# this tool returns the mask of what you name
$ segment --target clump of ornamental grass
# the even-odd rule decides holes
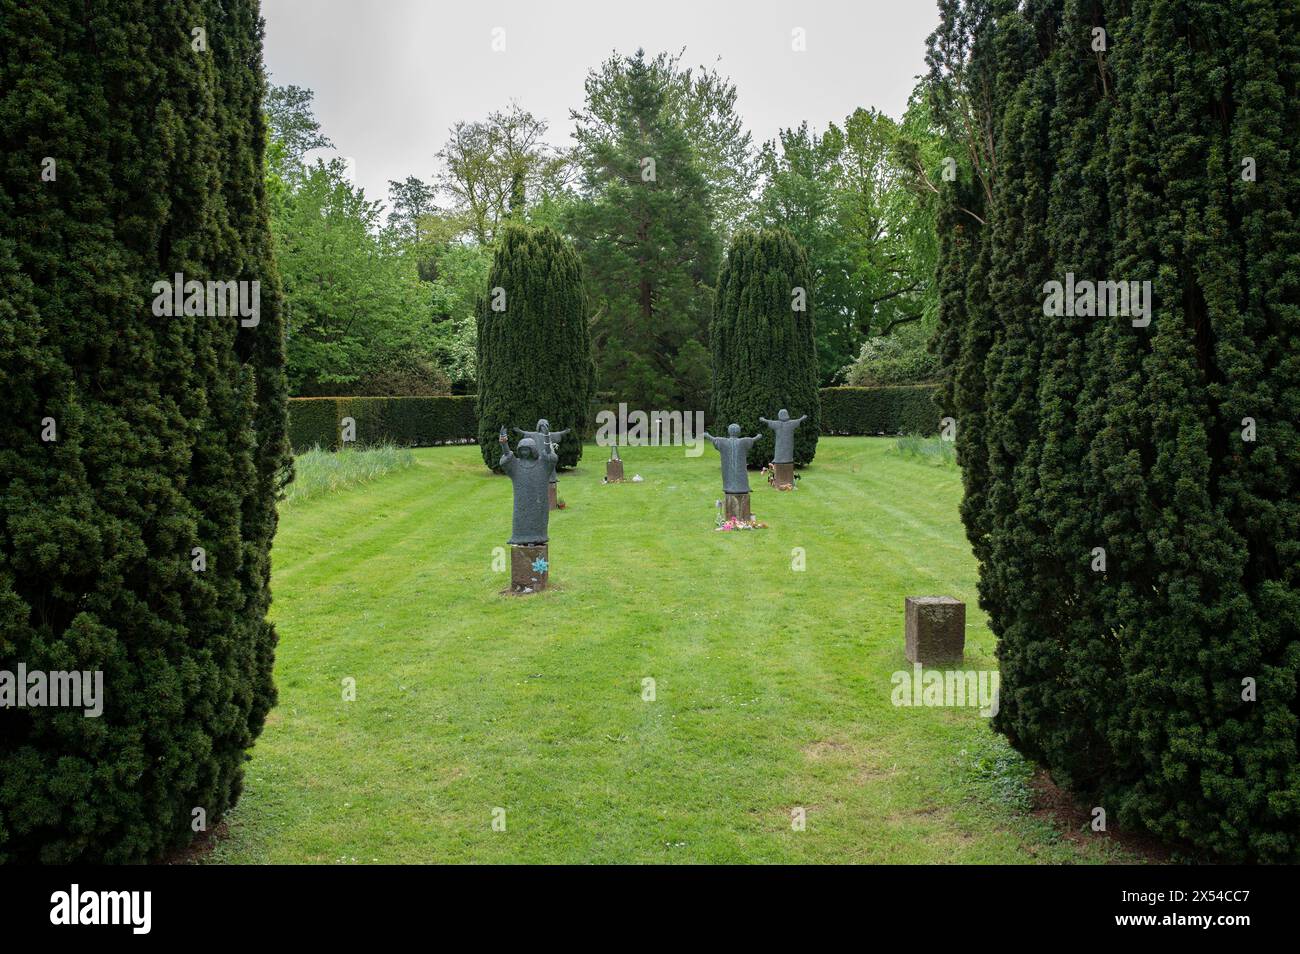
[[[415,459],[411,449],[388,444],[356,449],[349,447],[333,452],[315,447],[295,458],[295,480],[287,489],[284,498],[285,503],[292,504],[323,495],[336,493],[374,480],[414,465]]]

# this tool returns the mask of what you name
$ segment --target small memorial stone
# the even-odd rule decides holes
[[[964,655],[965,627],[965,603],[945,595],[922,597],[906,597],[905,602],[905,654],[908,661],[925,665],[961,661]]]

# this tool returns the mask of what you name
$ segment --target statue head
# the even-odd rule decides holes
[[[739,424],[733,423],[728,426],[728,433],[729,437],[734,438],[738,437],[740,434],[740,428]]]
[[[535,443],[532,438],[524,438],[519,441],[515,452],[516,456],[525,459],[535,459],[539,456]]]
[[[777,420],[784,421],[790,420],[790,412],[784,408],[780,408],[782,409],[776,413]]]
[[[549,433],[549,422],[543,418],[538,420],[537,425],[537,430],[542,433]]]

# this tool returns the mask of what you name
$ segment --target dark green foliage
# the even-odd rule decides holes
[[[990,131],[996,162],[965,168],[941,211],[941,321],[936,347],[949,372],[941,401],[958,419],[958,448],[966,488],[963,517],[981,569],[980,596],[998,640],[1003,692],[995,727],[1122,827],[1146,829],[1194,854],[1229,861],[1300,861],[1300,701],[1300,436],[1295,409],[1300,397],[1300,199],[1293,186],[1300,174],[1300,9],[1262,0],[1167,0],[965,3],[943,0],[944,25],[932,40],[932,64],[953,89],[953,36],[968,37],[960,84],[983,91],[971,123],[948,123],[955,141],[965,128]],[[1080,280],[1151,281],[1154,303],[1148,328],[1121,316],[1045,316],[1043,284],[1069,272]],[[1107,30],[1107,52],[1090,48],[1096,26]],[[1256,182],[1241,176],[1246,156],[1255,159]],[[1243,439],[1244,418],[1255,420],[1255,440]],[[1242,698],[1246,679],[1255,685],[1255,700]],[[1097,569],[1096,547],[1105,548],[1105,570]]]
[[[590,352],[587,297],[582,283],[582,265],[572,247],[552,229],[510,224],[503,229],[478,314],[477,360],[479,387],[477,398],[478,439],[486,465],[494,468],[502,455],[498,437],[500,427],[505,426],[512,441],[517,437],[509,428],[533,429],[540,417],[548,420],[553,431],[572,429],[559,443],[560,467],[574,467],[582,456],[581,436],[587,431],[590,403],[594,395],[594,369]],[[494,304],[504,301],[504,310],[494,310]]]
[[[713,367],[711,418],[722,435],[729,423],[738,423],[744,435],[763,434],[750,450],[749,465],[758,467],[770,462],[774,448],[773,434],[758,418],[774,419],[782,407],[793,417],[808,416],[795,433],[794,463],[803,467],[813,459],[821,424],[817,356],[814,335],[812,273],[805,253],[785,229],[737,232],[719,275],[713,319],[710,327]]]
[[[194,808],[204,808],[209,831],[239,796],[244,758],[276,697],[271,677],[276,634],[268,622],[270,547],[276,524],[275,498],[288,475],[279,280],[271,261],[263,178],[261,31],[257,3],[244,0],[96,4],[53,0],[38,4],[6,4],[0,20],[0,293],[0,375],[7,408],[0,418],[0,669],[103,671],[103,716],[56,708],[7,709],[0,717],[0,860],[56,862],[141,862],[189,841]],[[260,324],[241,328],[237,317],[154,316],[152,284],[178,272],[192,280],[260,280]],[[193,547],[206,549],[207,572],[191,570]],[[55,181],[41,181],[43,157],[57,160]],[[191,29],[206,29],[207,52],[193,50]],[[42,419],[54,418],[58,440],[42,441]]]
[[[315,446],[328,449],[337,449],[341,419],[345,416],[337,404],[345,398],[290,398],[287,403],[288,421],[287,435],[293,451],[296,455]]]
[[[396,444],[400,446],[423,447],[452,443],[476,442],[478,438],[476,398],[472,396],[436,396],[432,397],[347,397],[291,398],[288,403],[289,422],[288,433],[294,452],[299,453],[314,446],[334,450],[340,447],[340,427],[344,418],[351,417],[356,423],[356,445]]]
[[[595,310],[592,331],[602,387],[614,391],[635,409],[705,410],[710,377],[706,342],[712,281],[717,272],[719,251],[708,181],[701,168],[719,157],[700,157],[684,124],[674,108],[672,82],[662,57],[649,61],[640,50],[632,57],[613,57],[587,78],[587,109],[576,117],[576,156],[581,168],[583,201],[570,208],[569,229],[581,254]]]
[[[916,434],[931,436],[939,433],[941,416],[936,401],[938,389],[934,384],[884,387],[842,387],[824,388],[820,390],[821,432],[828,435],[887,435]]]

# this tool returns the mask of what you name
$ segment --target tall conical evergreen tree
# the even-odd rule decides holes
[[[53,0],[0,20],[0,102],[0,371],[8,409],[0,419],[0,670],[102,672],[102,715],[64,708],[8,708],[0,722],[0,860],[128,862],[148,861],[192,838],[195,809],[202,809],[209,831],[239,796],[244,759],[276,697],[271,679],[275,634],[266,617],[276,495],[288,474],[279,282],[272,264],[263,181],[261,25],[254,0],[208,0],[103,8]],[[172,282],[177,272],[188,280],[260,282],[260,312],[247,327],[238,315],[155,314],[156,282]]]
[[[1008,684],[1012,673],[1026,670],[1044,684],[1058,678],[1063,656],[1040,643],[1041,639],[1057,640],[1057,632],[1043,627],[1044,617],[1051,617],[1055,595],[1038,568],[1050,559],[1052,528],[1043,521],[1039,509],[1041,455],[1044,437],[1039,393],[1045,322],[1041,307],[1041,287],[1052,276],[1046,227],[1055,159],[1049,134],[1056,93],[1051,73],[1035,37],[1055,32],[1058,25],[1051,5],[1031,4],[1018,14],[999,17],[995,49],[998,53],[997,87],[1004,91],[997,175],[988,212],[989,271],[986,279],[991,335],[985,366],[986,381],[984,451],[988,482],[983,519],[987,549],[980,593],[990,613],[990,625],[1003,635],[1000,658]],[[1021,700],[1011,694],[1000,716],[1009,724]]]
[[[955,143],[970,128],[992,131],[989,202],[979,206],[959,181],[942,212],[940,352],[951,373],[944,399],[959,421],[958,445],[967,491],[962,513],[981,567],[981,601],[998,636],[1003,683],[996,727],[1121,826],[1146,829],[1194,853],[1232,860],[1300,860],[1300,701],[1300,439],[1293,410],[1300,386],[1299,200],[1294,193],[1300,134],[1300,11],[1264,0],[1035,0],[1029,3],[943,1],[945,23],[932,42],[933,63],[966,31],[964,73],[946,78],[989,92],[973,98],[973,125],[951,125]],[[1079,281],[1151,282],[1150,325],[1120,313],[1045,313],[1046,280],[1065,282],[1068,272]],[[968,228],[962,207],[987,220]]]
[[[745,435],[763,434],[750,451],[749,464],[758,467],[772,461],[774,437],[758,418],[772,418],[785,407],[792,417],[808,416],[794,433],[795,463],[803,467],[813,460],[820,431],[820,399],[811,294],[812,274],[806,255],[788,231],[781,229],[737,232],[719,275],[713,319],[710,328],[713,364],[711,420],[720,431],[731,423],[739,423]]]
[[[1300,772],[1297,768],[1300,656],[1300,587],[1295,562],[1279,558],[1295,549],[1295,507],[1300,468],[1294,416],[1277,396],[1294,394],[1300,362],[1300,286],[1295,277],[1297,197],[1279,183],[1294,182],[1300,167],[1293,145],[1300,133],[1294,99],[1300,62],[1294,37],[1300,13],[1268,3],[1137,3],[1133,5],[1130,36],[1117,96],[1127,120],[1123,175],[1143,205],[1114,239],[1119,253],[1151,270],[1157,306],[1139,366],[1143,388],[1133,427],[1146,464],[1136,526],[1142,542],[1130,578],[1147,593],[1140,607],[1129,600],[1120,606],[1131,713],[1123,740],[1128,771],[1145,775],[1143,786],[1112,786],[1123,813],[1164,836],[1191,840],[1227,859],[1300,859]],[[1269,168],[1253,183],[1243,178],[1243,159],[1265,155]],[[1277,273],[1276,249],[1288,249],[1293,264],[1289,278]],[[1274,263],[1249,277],[1259,255]],[[1276,50],[1279,58],[1252,56],[1259,48]],[[1257,216],[1264,202],[1275,202],[1266,218]],[[1250,43],[1238,30],[1250,23]]]
[[[1025,633],[1023,659],[1038,660],[1040,684],[1056,681],[1056,695],[1037,718],[1050,725],[1054,745],[1077,752],[1074,765],[1085,767],[1082,780],[1057,769],[1061,783],[1087,785],[1086,767],[1114,760],[1109,730],[1124,707],[1122,685],[1107,676],[1118,668],[1114,640],[1096,639],[1097,620],[1111,616],[1106,603],[1114,589],[1098,583],[1109,579],[1093,551],[1105,541],[1096,501],[1107,492],[1081,464],[1099,439],[1093,360],[1101,331],[1115,324],[1077,315],[1041,316],[1042,281],[1067,275],[1105,276],[1111,259],[1107,201],[1107,151],[1097,147],[1105,139],[1112,106],[1110,65],[1092,49],[1093,28],[1106,25],[1100,0],[1066,4],[1056,30],[1065,41],[1043,67],[1054,91],[1048,142],[1054,158],[1049,205],[1043,222],[1050,275],[1041,278],[1030,305],[1037,305],[1042,357],[1038,390],[1041,453],[1037,467],[1038,487],[1032,502],[1044,538],[1036,550],[1037,630]],[[1065,592],[1077,610],[1060,614],[1058,601]]]
[[[587,297],[583,287],[581,262],[572,247],[550,227],[537,228],[513,223],[503,229],[478,314],[478,400],[479,441],[485,464],[495,469],[502,453],[498,440],[500,426],[532,429],[540,417],[548,420],[553,431],[571,429],[559,444],[559,467],[574,467],[581,458],[583,435],[587,427],[594,390],[594,368],[590,351]]]

